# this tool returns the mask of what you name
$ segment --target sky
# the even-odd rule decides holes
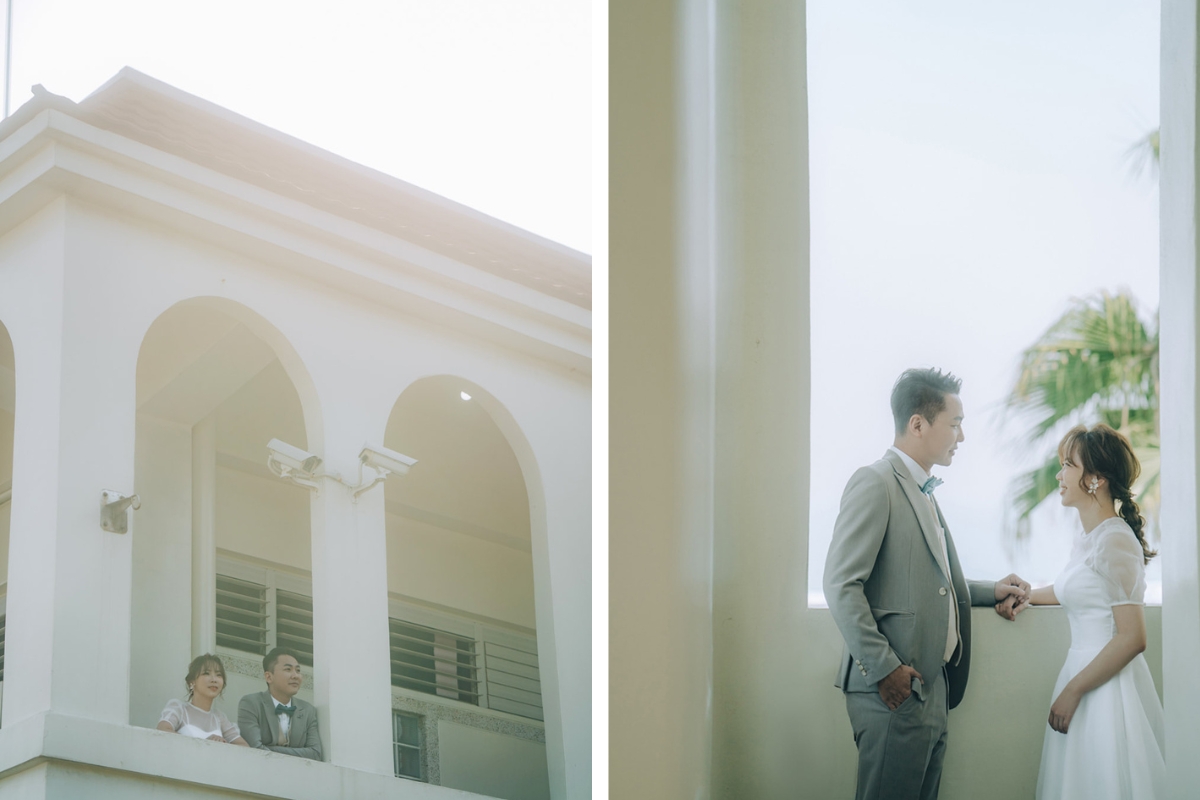
[[[586,253],[591,253],[591,12],[589,0],[376,0],[341,0],[337,4],[295,0],[207,0],[201,4],[153,0],[13,0],[11,111],[29,99],[34,83],[79,102],[126,65],[276,129]]]
[[[1010,446],[1020,429],[1002,426],[998,407],[1016,379],[1019,355],[1065,311],[1071,299],[1128,287],[1148,318],[1158,305],[1158,196],[1154,177],[1135,175],[1126,151],[1158,124],[1159,3],[1134,0],[1018,0],[997,4],[870,0],[808,0],[811,197],[813,389],[809,583],[811,603],[819,596],[824,561],[842,490],[854,470],[881,457],[894,438],[888,400],[894,379],[907,367],[937,367],[963,378],[964,440],[951,467],[933,470],[946,481],[937,494],[968,577],[994,580],[1014,571],[1039,586],[1050,583],[1067,559],[1079,517],[1051,501],[1035,512],[1031,542],[1007,551],[1002,532],[1011,479],[1045,455]],[[1160,574],[1153,561],[1148,580]]]

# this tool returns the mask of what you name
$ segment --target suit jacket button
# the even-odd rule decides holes
[[[939,587],[939,595],[944,596],[947,594],[947,590],[945,587],[941,587],[940,589]]]

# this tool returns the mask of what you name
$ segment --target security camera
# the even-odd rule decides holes
[[[380,445],[366,443],[359,455],[360,463],[379,471],[381,470],[399,475],[405,475],[411,466],[418,462],[415,459]]]
[[[285,471],[294,471],[310,477],[322,462],[322,458],[277,439],[272,439],[267,445],[269,453],[268,464],[276,475],[281,475]]]

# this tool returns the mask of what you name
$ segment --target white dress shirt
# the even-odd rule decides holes
[[[282,746],[286,745],[289,741],[289,734],[290,724],[292,717],[279,711],[280,706],[295,705],[290,702],[287,704],[280,703],[272,694],[271,698],[274,703],[278,717],[281,741],[277,743]]]
[[[944,653],[944,662],[949,662],[957,648],[959,638],[957,612],[957,601],[952,579],[949,573],[949,563],[945,532],[940,523],[936,505],[931,495],[925,495],[938,539],[947,573],[946,578],[948,586],[947,598],[950,606],[946,646]],[[899,455],[920,488],[930,477],[915,460],[895,446],[888,448]]]

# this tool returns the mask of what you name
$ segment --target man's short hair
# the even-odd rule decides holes
[[[280,646],[269,651],[263,659],[263,668],[264,672],[273,672],[277,662],[280,656],[287,655],[292,657],[299,663],[300,659],[296,651],[289,648]]]
[[[931,423],[946,407],[946,394],[959,395],[962,380],[950,373],[932,369],[909,369],[903,372],[895,383],[891,395],[891,406],[897,435],[903,435],[912,416],[918,414]]]

